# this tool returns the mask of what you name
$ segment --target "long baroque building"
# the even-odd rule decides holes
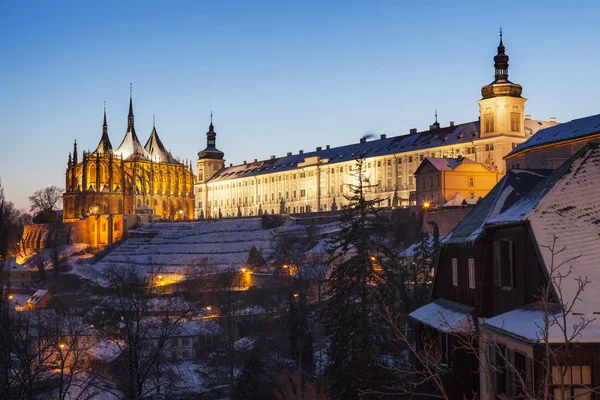
[[[358,143],[337,147],[319,147],[310,152],[287,153],[283,158],[273,156],[269,159],[225,166],[224,153],[216,148],[216,135],[212,120],[207,134],[207,147],[198,153],[197,172],[195,187],[195,217],[199,219],[259,215],[263,213],[298,213],[335,210],[344,203],[357,158],[364,157],[369,180],[378,185],[368,196],[383,198],[382,206],[403,207],[416,204],[414,171],[426,157],[450,158],[463,157],[495,166],[502,177],[507,171],[503,157],[539,130],[556,124],[556,120],[544,121],[534,120],[524,114],[526,98],[522,97],[522,86],[508,80],[509,57],[505,52],[501,33],[494,64],[495,70],[494,81],[482,87],[478,120],[441,127],[437,120],[425,131],[410,130],[409,134],[389,138],[383,135],[377,140],[368,141],[365,137]]]
[[[175,158],[166,149],[158,135],[155,124],[148,140],[143,147],[135,132],[132,95],[130,99],[127,131],[119,147],[115,151],[109,138],[105,107],[104,112],[104,120],[100,142],[94,151],[83,152],[82,159],[78,159],[77,143],[74,144],[73,154],[69,154],[66,173],[66,191],[63,196],[63,221],[72,222],[91,215],[132,214],[136,213],[153,214],[166,219],[181,220],[194,219],[194,196],[193,191],[194,175],[191,164],[184,163]]]

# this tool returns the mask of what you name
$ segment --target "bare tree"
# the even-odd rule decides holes
[[[112,321],[106,323],[101,329],[103,337],[118,347],[124,364],[124,371],[116,376],[117,387],[123,391],[127,400],[135,400],[148,398],[163,391],[170,383],[170,374],[163,374],[163,367],[170,364],[166,351],[169,339],[176,334],[178,325],[190,312],[191,308],[187,305],[183,311],[178,303],[166,298],[160,298],[156,283],[160,274],[159,270],[149,270],[145,273],[131,265],[124,267],[109,266],[104,276],[114,296],[108,301],[110,305],[108,311],[113,317]]]
[[[556,258],[567,249],[557,247],[558,239],[554,237],[552,243],[541,247],[547,249],[550,254],[548,269],[548,282],[541,287],[537,303],[528,305],[534,327],[531,336],[532,344],[542,349],[542,357],[535,359],[533,364],[538,379],[526,376],[526,370],[518,364],[504,346],[486,339],[486,325],[479,326],[474,329],[456,329],[440,314],[442,325],[457,341],[452,351],[463,351],[473,356],[477,361],[478,370],[472,372],[479,373],[489,391],[490,398],[495,398],[499,394],[513,398],[533,400],[547,400],[555,398],[570,398],[600,394],[600,387],[594,387],[590,384],[579,383],[575,394],[571,393],[572,386],[569,359],[574,349],[581,349],[578,339],[593,320],[575,312],[582,299],[582,293],[590,282],[587,277],[574,277],[572,264],[580,255],[571,257],[558,263]],[[421,345],[418,350],[408,333],[405,322],[400,323],[397,314],[384,307],[383,317],[394,329],[395,339],[405,345],[411,356],[398,367],[391,368],[398,378],[398,385],[368,392],[390,395],[420,395],[426,397],[450,399],[444,379],[445,367],[440,355],[440,345],[435,337],[421,338]],[[568,279],[574,280],[576,284],[575,292],[566,294],[563,283]],[[533,388],[532,379],[537,383]]]
[[[30,211],[34,213],[41,213],[50,214],[54,210],[61,204],[62,200],[63,189],[56,186],[50,186],[45,188],[37,190],[30,196],[29,195],[29,200],[31,204]]]

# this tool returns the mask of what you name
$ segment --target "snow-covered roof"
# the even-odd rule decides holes
[[[490,171],[495,172],[497,171],[496,167],[486,163],[480,163],[476,161],[460,156],[456,158],[449,158],[427,157],[424,160],[424,161],[415,172],[415,175],[419,173],[422,167],[428,163],[432,165],[436,170],[441,171],[451,171],[464,164],[480,165]]]
[[[524,151],[537,147],[553,143],[582,138],[590,135],[600,134],[600,114],[573,120],[565,123],[560,124],[541,130],[524,142],[520,144],[509,153],[505,158],[509,158]]]
[[[193,337],[201,335],[218,335],[223,333],[223,329],[220,324],[213,320],[206,320],[202,321],[192,321],[182,322],[178,323],[175,331],[174,336],[185,337]]]
[[[122,350],[125,346],[124,342],[121,344],[103,339],[96,343],[90,348],[87,351],[87,353],[96,358],[106,362],[110,362],[117,358],[121,353]]]
[[[445,244],[469,242],[475,241],[482,234],[485,223],[490,219],[495,217],[508,208],[521,198],[538,183],[542,180],[549,171],[536,171],[512,169],[495,186],[457,225],[441,242]]]
[[[37,304],[48,292],[48,290],[44,289],[39,289],[26,301],[31,304]]]
[[[450,301],[445,299],[440,298],[412,312],[410,317],[437,330],[445,332],[465,332],[474,331],[475,327],[473,316],[473,308],[468,306]]]
[[[442,207],[458,207],[468,205],[474,205],[478,203],[481,198],[480,197],[472,198],[465,198],[461,193],[457,192],[456,192],[454,196],[449,200],[442,205]]]
[[[29,272],[29,270],[22,265],[17,263],[15,258],[11,258],[7,263],[8,267],[11,272]]]
[[[598,183],[600,178],[600,144],[590,143],[583,148],[543,180],[524,197],[498,216],[489,220],[490,225],[513,223],[528,220],[548,273],[553,265],[557,269],[556,273],[566,274],[570,270],[570,275],[562,279],[560,287],[565,300],[572,301],[578,288],[577,277],[587,277],[591,282],[577,303],[575,311],[590,315],[594,312],[600,312],[600,292],[592,289],[600,283],[600,187]],[[548,246],[552,246],[555,238],[554,249],[554,257]]]
[[[545,329],[544,322],[544,317],[548,315],[548,335],[547,340],[551,343],[557,343],[564,342],[565,333],[573,342],[586,343],[592,342],[596,343],[600,341],[600,321],[596,320],[592,321],[583,329],[578,329],[578,334],[576,335],[573,327],[579,325],[586,319],[591,320],[595,318],[595,315],[568,315],[565,323],[562,319],[562,314],[558,314],[546,313],[530,306],[526,306],[518,309],[513,310],[486,320],[485,327],[505,334],[509,334],[531,342],[545,341],[544,333]]]

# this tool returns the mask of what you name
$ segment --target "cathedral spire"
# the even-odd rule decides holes
[[[75,139],[74,141],[73,159],[73,165],[76,165],[78,162],[77,145],[77,143]]]
[[[106,102],[104,102],[104,112],[103,129],[103,135],[108,134],[107,118],[106,113]]]
[[[207,147],[212,148],[216,148],[216,133],[214,130],[213,119],[213,115],[211,110],[210,117],[210,121],[209,130],[206,134],[207,138]]]
[[[133,103],[132,102],[132,83],[130,83],[130,101],[129,105],[128,124],[128,131],[130,127],[131,128],[133,129],[134,125]]]

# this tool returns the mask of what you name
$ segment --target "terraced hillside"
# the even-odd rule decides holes
[[[138,230],[131,232],[135,235],[157,235],[153,237],[133,237],[127,240],[97,263],[95,268],[102,268],[108,265],[131,264],[161,267],[162,270],[180,270],[203,263],[220,268],[235,268],[243,264],[247,259],[249,250],[254,246],[266,253],[270,252],[273,230],[262,230],[260,218],[255,219],[245,219],[210,221],[202,221],[182,223],[157,223],[143,224]]]

